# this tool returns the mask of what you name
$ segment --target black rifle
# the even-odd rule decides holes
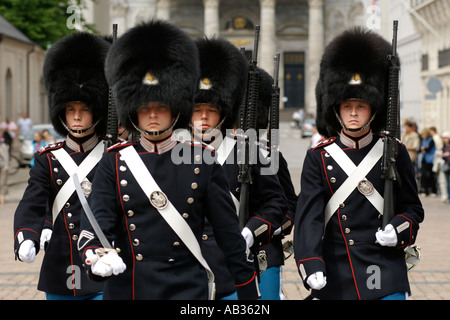
[[[249,185],[253,183],[251,166],[250,161],[250,142],[247,134],[249,129],[256,129],[257,108],[259,97],[259,72],[257,68],[257,56],[260,26],[255,26],[255,32],[254,49],[252,58],[249,62],[247,84],[247,89],[245,99],[241,106],[240,116],[242,116],[239,125],[244,138],[244,161],[239,166],[239,175],[238,180],[241,184],[240,193],[239,223],[242,230],[249,219]],[[243,111],[242,108],[246,108]]]
[[[278,85],[280,55],[281,53],[277,53],[274,57],[274,77],[273,75],[274,82],[272,86],[271,103],[269,114],[269,130],[268,134],[269,152],[270,157],[271,161],[271,167],[275,169],[274,173],[278,171],[278,162],[277,155],[278,157],[279,139],[279,109],[280,89]],[[276,168],[272,167],[273,164]]]
[[[399,76],[400,68],[396,51],[397,43],[397,34],[398,22],[396,19],[393,24],[392,54],[387,56],[390,62],[389,73],[389,87],[387,109],[387,119],[384,142],[384,147],[382,161],[382,178],[385,179],[383,216],[383,229],[391,220],[394,216],[394,181],[400,184],[400,179],[396,167],[396,160],[398,153],[398,140],[400,137],[400,123],[399,100]]]
[[[108,113],[107,122],[106,137],[105,150],[117,142],[118,134],[118,119],[117,112],[114,99],[112,92],[112,88],[110,86],[109,90]],[[113,37],[112,41],[114,42],[117,38],[117,24],[113,24]]]

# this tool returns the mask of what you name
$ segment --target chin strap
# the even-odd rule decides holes
[[[336,117],[343,129],[350,132],[360,132],[367,128],[373,120],[375,118],[376,114],[376,113],[372,116],[370,120],[363,126],[361,128],[351,129],[346,126],[345,126],[340,117],[337,113],[338,112],[334,111]]]
[[[75,130],[72,129],[68,127],[66,123],[60,118],[59,119],[62,124],[67,131],[73,134],[81,134],[89,131],[97,126],[100,121],[100,119],[94,124],[90,127],[85,129]]]
[[[180,115],[179,112],[176,118],[170,127],[164,130],[153,132],[141,129],[133,122],[130,116],[129,115],[129,119],[134,128],[141,134],[143,134],[149,136],[154,136],[152,137],[158,136],[164,134],[170,130],[173,129],[177,122],[179,118]]]
[[[206,134],[212,134],[216,132],[216,130],[217,130],[221,131],[219,129],[222,125],[226,119],[226,116],[219,122],[220,123],[213,128],[208,130],[200,130],[196,128],[191,124],[193,123],[189,123],[189,126],[195,133],[203,135]]]

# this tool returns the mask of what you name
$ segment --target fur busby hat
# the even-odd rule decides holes
[[[104,73],[104,64],[107,53],[110,47],[110,43],[101,37],[85,32],[76,32],[65,37],[60,40],[51,47],[46,54],[43,69],[43,77],[48,97],[51,121],[56,131],[63,136],[69,133],[61,121],[65,121],[65,111],[66,103],[73,101],[79,101],[83,102],[92,110],[93,114],[94,123],[99,121],[94,130],[100,135],[104,135],[106,130],[106,123],[108,108],[108,102],[109,90]]]
[[[365,28],[358,27],[347,30],[335,38],[326,48],[321,61],[319,79],[316,86],[316,99],[317,103],[316,122],[319,133],[327,137],[333,136],[340,132],[342,127],[336,115],[339,114],[339,106],[341,102],[350,99],[366,100],[371,104],[372,115],[376,114],[370,125],[373,132],[378,132],[384,129],[386,122],[389,70],[390,63],[387,56],[392,53],[392,45],[377,34]]]
[[[264,129],[268,128],[269,115],[270,109],[272,103],[273,79],[264,69],[258,68],[259,74],[259,101],[257,109],[257,129]]]
[[[144,103],[153,102],[161,102],[170,106],[174,117],[179,114],[179,119],[175,127],[183,127],[187,125],[193,109],[195,91],[198,84],[199,72],[198,52],[194,42],[187,34],[177,27],[165,21],[159,20],[152,20],[131,28],[114,42],[107,56],[105,71],[107,80],[112,89],[116,104],[119,121],[129,130],[135,130],[129,118],[137,125],[135,117],[138,107]]]
[[[218,38],[201,38],[196,41],[200,60],[200,79],[195,98],[195,103],[209,103],[219,108],[221,115],[221,119],[226,119],[222,125],[223,130],[230,128],[236,123],[239,113],[239,108],[245,94],[247,83],[247,62],[245,57],[238,48],[226,40]]]

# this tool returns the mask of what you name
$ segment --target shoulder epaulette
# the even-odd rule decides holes
[[[323,147],[332,143],[336,140],[336,137],[332,137],[321,141],[317,144],[318,145],[314,147],[313,150],[315,150],[319,148]]]
[[[61,142],[52,143],[40,148],[38,152],[39,152],[39,156],[40,155],[44,153],[49,151],[58,149],[64,146],[65,141],[59,141]]]
[[[123,142],[119,142],[113,145],[106,150],[107,153],[114,150],[118,150],[124,147],[132,145],[136,145],[137,143],[134,141],[121,141]]]

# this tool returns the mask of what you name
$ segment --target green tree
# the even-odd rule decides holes
[[[33,41],[46,49],[65,35],[78,31],[74,27],[77,22],[80,29],[87,30],[97,33],[93,25],[87,24],[79,9],[85,8],[87,0],[0,0],[0,14],[13,25]]]

